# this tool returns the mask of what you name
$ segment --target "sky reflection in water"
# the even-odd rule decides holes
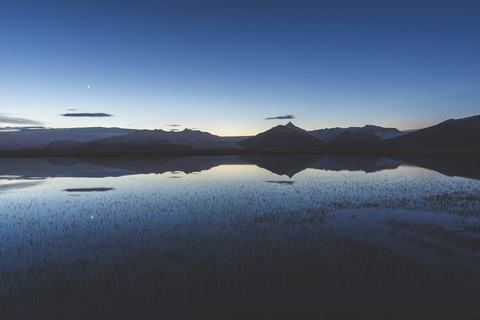
[[[383,159],[379,163],[390,168],[370,173],[359,171],[329,171],[310,168],[291,175],[291,167],[312,159],[288,160],[286,167],[279,159],[275,169],[290,173],[280,176],[265,169],[273,159],[260,159],[261,167],[249,163],[254,162],[228,158],[230,165],[221,165],[222,161],[214,158],[209,170],[187,174],[176,170],[159,174],[134,174],[130,162],[106,168],[108,172],[124,170],[121,176],[91,177],[54,177],[51,165],[40,182],[31,180],[42,176],[41,170],[28,169],[28,178],[15,168],[19,178],[2,181],[0,190],[1,262],[0,313],[14,318],[20,314],[113,317],[120,315],[136,315],[138,310],[151,313],[173,311],[195,305],[218,307],[217,303],[235,307],[260,301],[264,305],[281,310],[290,303],[302,303],[303,309],[314,308],[319,315],[333,309],[346,311],[353,319],[377,310],[380,304],[391,311],[418,314],[478,307],[480,276],[480,191],[480,180],[446,176],[433,171]],[[94,164],[81,162],[91,176]],[[367,160],[355,159],[357,165]],[[5,162],[1,167],[7,173]]]

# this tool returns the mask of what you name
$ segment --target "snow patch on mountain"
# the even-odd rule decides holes
[[[367,125],[363,127],[354,127],[342,128],[338,127],[334,128],[329,128],[310,131],[308,132],[322,141],[328,142],[332,141],[338,136],[342,135],[344,137],[354,134],[358,132],[364,132],[369,134],[373,134],[377,136],[381,139],[388,139],[402,135],[407,133],[402,132],[395,128],[386,128],[378,126],[372,125]]]
[[[8,151],[24,149],[40,149],[46,146],[49,142],[48,140],[37,137],[29,137],[19,134],[0,133],[0,150]]]

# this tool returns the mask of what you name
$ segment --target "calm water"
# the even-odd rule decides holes
[[[368,157],[249,157],[124,158],[94,159],[0,159],[0,319],[41,317],[57,319],[114,318],[146,318],[160,315],[199,314],[219,316],[299,318],[321,319],[327,312],[342,311],[355,320],[380,310],[431,319],[448,311],[480,310],[480,173],[478,159],[424,158],[385,159]]]

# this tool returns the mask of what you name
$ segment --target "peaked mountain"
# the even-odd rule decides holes
[[[391,146],[466,146],[480,146],[480,115],[459,119],[450,119],[433,126],[429,127],[398,137],[385,141],[384,144]]]
[[[279,125],[257,135],[236,143],[245,148],[254,149],[299,149],[318,148],[324,146],[325,142],[313,136],[305,130],[297,127],[290,122],[286,125]]]
[[[341,127],[333,128],[329,128],[310,131],[308,132],[322,141],[329,142],[341,135],[342,139],[347,137],[348,135],[352,135],[358,132],[360,132],[375,135],[381,139],[387,139],[404,134],[396,128],[386,128],[378,126],[372,125],[367,125],[363,127],[357,127],[339,128]]]

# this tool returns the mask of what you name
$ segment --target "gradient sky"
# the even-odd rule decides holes
[[[11,118],[32,120],[21,125],[39,124],[53,128],[99,126],[147,129],[194,128],[220,135],[253,135],[289,120],[263,120],[269,117],[294,115],[293,123],[307,130],[335,127],[361,126],[370,124],[408,129],[425,127],[450,118],[460,118],[480,114],[480,1],[445,0],[313,1],[264,1],[260,0],[218,1],[147,1],[137,0],[95,1],[1,0],[0,5],[0,122],[0,127],[20,125]],[[64,117],[65,113],[106,113],[111,117]]]

